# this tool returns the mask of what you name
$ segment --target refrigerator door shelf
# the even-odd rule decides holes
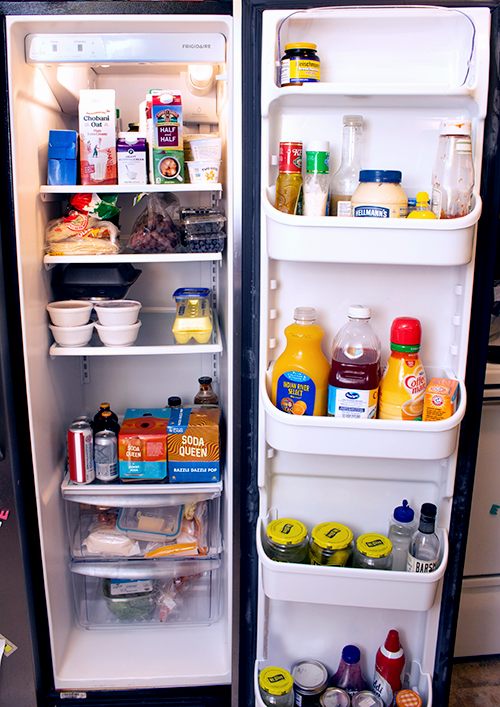
[[[432,680],[430,675],[423,672],[419,662],[414,660],[410,664],[409,671],[405,671],[404,685],[406,685],[411,689],[415,690],[422,698],[424,707],[432,707]],[[255,664],[254,673],[255,707],[266,707],[260,695],[259,686],[259,672],[265,667],[269,665],[277,665],[272,656],[268,659],[257,660]],[[288,665],[280,666],[290,670],[292,662]],[[297,656],[298,660],[305,656]],[[335,669],[333,665],[329,668]]]
[[[176,253],[154,254],[128,253],[121,253],[114,255],[61,256],[57,256],[45,255],[43,261],[46,269],[48,270],[58,264],[70,264],[74,263],[83,264],[116,263],[139,263],[143,264],[154,263],[173,263],[184,262],[188,263],[195,262],[210,261],[222,261],[222,252],[214,253]]]
[[[456,447],[460,422],[465,414],[466,402],[465,382],[460,381],[460,394],[458,408],[452,417],[441,421],[432,422],[367,419],[363,420],[338,419],[330,417],[296,416],[284,413],[273,405],[263,385],[261,387],[261,398],[265,414],[266,443],[275,449],[288,452],[347,456],[410,459],[443,459],[451,455]],[[443,375],[428,368],[429,377]]]
[[[462,218],[443,220],[352,218],[295,216],[283,213],[274,208],[274,186],[263,195],[263,207],[266,218],[267,244],[268,256],[273,259],[303,262],[327,262],[373,264],[449,266],[467,264],[471,259],[474,240],[475,226],[479,219],[482,205],[480,197],[476,194],[473,211]]]
[[[42,201],[51,201],[56,199],[58,195],[94,193],[93,192],[97,191],[101,194],[138,194],[142,193],[197,192],[222,192],[222,184],[217,182],[209,182],[192,184],[188,183],[155,185],[157,184],[137,184],[96,185],[40,185],[40,192]]]
[[[432,573],[422,574],[338,567],[303,565],[299,564],[275,562],[266,555],[262,543],[263,522],[261,519],[257,527],[256,540],[262,572],[262,584],[265,595],[274,600],[320,604],[367,607],[368,608],[419,611],[427,611],[433,606],[439,583],[445,572],[448,556],[448,539],[446,530],[439,530],[442,546],[442,557],[439,567]]]
[[[175,309],[163,309],[162,311],[148,312],[143,309],[140,314],[141,325],[136,343],[129,346],[104,346],[95,331],[89,345],[77,347],[64,347],[54,343],[50,347],[50,356],[128,356],[184,354],[199,353],[220,353],[223,349],[222,338],[216,312],[213,310],[213,330],[210,343],[204,344],[198,344],[192,339],[188,344],[177,344],[172,333],[172,327],[175,317]]]

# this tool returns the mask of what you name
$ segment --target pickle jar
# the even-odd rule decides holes
[[[265,705],[269,707],[293,707],[294,703],[293,683],[293,679],[291,675],[287,670],[274,666],[270,666],[263,669],[259,674],[259,686],[262,699]]]
[[[357,538],[354,556],[354,567],[366,569],[391,570],[392,566],[392,542],[384,535],[373,533],[366,533]]]
[[[326,565],[343,567],[347,565],[351,558],[353,547],[353,533],[347,526],[334,522],[324,522],[317,525],[312,529],[309,550],[310,563],[314,565]]]
[[[303,563],[308,563],[308,536],[306,526],[300,521],[290,518],[281,518],[273,521],[268,524],[263,542],[266,553],[270,559],[280,562]]]

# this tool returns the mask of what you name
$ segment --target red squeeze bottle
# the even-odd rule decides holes
[[[390,707],[393,703],[394,694],[402,688],[401,677],[405,662],[404,653],[400,643],[398,630],[392,629],[388,633],[385,642],[377,652],[375,664],[375,671],[373,683],[373,691],[379,695],[386,707]]]

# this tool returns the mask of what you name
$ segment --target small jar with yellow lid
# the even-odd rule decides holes
[[[391,570],[392,565],[392,542],[384,535],[373,533],[366,533],[357,538],[354,556],[354,567],[366,569]]]
[[[280,70],[280,86],[300,86],[304,83],[320,82],[320,59],[317,53],[317,45],[313,43],[301,42],[293,42],[285,45],[285,53],[281,59]]]
[[[311,532],[311,538],[309,550],[310,563],[314,565],[323,565],[344,567],[348,564],[351,558],[353,547],[353,533],[347,526],[334,522],[324,522],[315,526]]]
[[[269,707],[293,707],[294,703],[293,684],[293,679],[290,673],[281,667],[270,666],[263,669],[259,674],[259,686],[262,699],[265,705]]]
[[[290,518],[281,518],[273,521],[268,524],[265,535],[263,539],[263,543],[266,553],[272,560],[280,562],[303,563],[308,563],[308,535],[306,526],[300,521]]]

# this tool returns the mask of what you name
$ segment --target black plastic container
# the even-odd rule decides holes
[[[118,299],[126,297],[128,290],[137,279],[142,271],[127,263],[120,264],[79,264],[59,265],[54,268],[52,275],[52,288],[55,300],[76,299]]]

